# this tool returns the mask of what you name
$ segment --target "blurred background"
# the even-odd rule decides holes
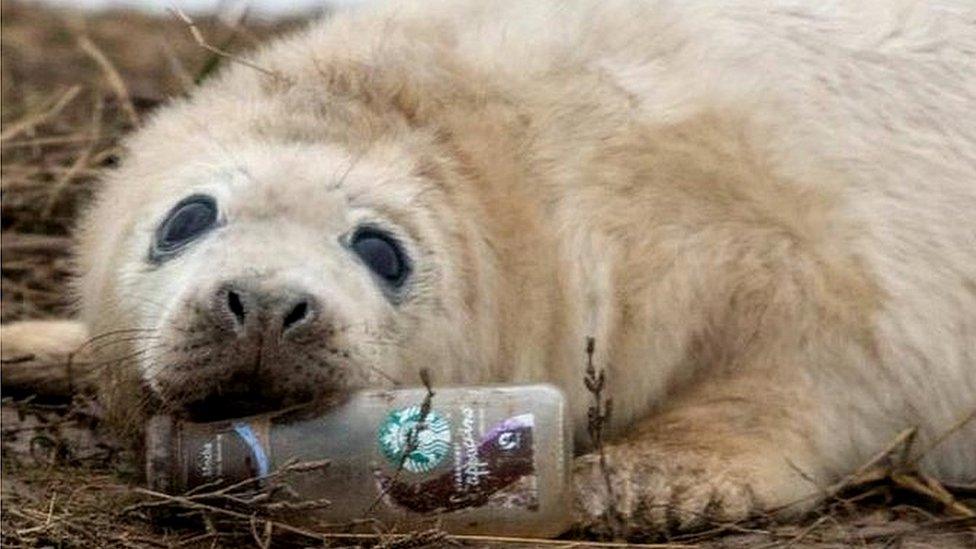
[[[32,0],[56,7],[93,10],[118,9],[126,8],[158,13],[176,6],[188,13],[235,13],[245,10],[260,16],[270,17],[295,15],[360,3],[366,0]]]

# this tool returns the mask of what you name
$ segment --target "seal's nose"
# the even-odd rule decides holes
[[[317,300],[307,293],[290,288],[256,288],[248,284],[230,283],[220,287],[214,299],[214,307],[218,317],[223,319],[227,325],[240,335],[251,335],[255,332],[273,331],[280,335],[287,335],[310,323],[318,315],[319,307]]]

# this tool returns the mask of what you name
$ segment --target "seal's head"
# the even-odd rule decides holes
[[[345,394],[358,387],[417,383],[419,368],[430,368],[437,383],[479,382],[489,378],[488,358],[497,346],[490,286],[493,269],[475,209],[451,191],[457,170],[431,151],[436,136],[409,127],[402,114],[386,117],[341,94],[330,94],[322,80],[280,82],[241,68],[230,72],[188,101],[168,107],[131,139],[123,166],[109,177],[81,224],[78,285],[83,315],[94,331],[99,359],[112,374],[105,382],[108,403],[128,421],[140,417],[133,403],[188,413],[198,419],[237,416]]]
[[[580,275],[573,269],[578,254],[564,253],[558,231],[577,222],[575,213],[553,219],[558,200],[547,172],[576,173],[552,163],[570,145],[534,133],[538,109],[548,114],[552,97],[528,85],[513,86],[513,78],[532,80],[532,75],[486,70],[478,40],[464,58],[458,53],[456,19],[396,5],[343,13],[266,47],[243,63],[232,60],[191,94],[164,107],[128,139],[120,166],[107,176],[79,225],[77,294],[81,315],[95,339],[91,345],[104,369],[102,398],[112,416],[137,430],[146,413],[162,409],[204,418],[235,416],[312,401],[331,402],[359,388],[420,384],[420,369],[429,370],[434,385],[555,379],[559,371],[574,376],[580,330],[570,330],[584,314],[566,295]],[[527,148],[549,147],[542,155]]]

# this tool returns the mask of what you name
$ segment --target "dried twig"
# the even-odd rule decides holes
[[[43,218],[49,218],[62,195],[64,188],[75,179],[79,172],[87,168],[100,137],[104,107],[104,100],[98,95],[93,111],[89,137],[89,144],[75,160],[68,170],[58,180],[53,186],[48,194],[47,202],[41,214]]]
[[[72,240],[68,237],[49,235],[5,232],[2,239],[3,245],[3,251],[6,253],[14,253],[18,252],[34,254],[51,254],[58,255],[68,253],[72,244]]]
[[[837,483],[827,488],[826,492],[830,497],[834,497],[841,492],[856,486],[883,479],[886,475],[885,471],[890,469],[890,465],[885,466],[885,462],[890,462],[892,455],[898,452],[905,454],[915,438],[917,432],[916,428],[912,427],[904,430],[900,433],[884,448],[853,472]]]
[[[291,83],[291,80],[281,73],[258,65],[242,57],[233,54],[210,44],[205,38],[193,19],[184,12],[178,8],[172,8],[171,12],[181,20],[186,25],[197,44],[206,50],[214,54],[255,70],[284,83]]]
[[[140,124],[140,118],[134,106],[129,92],[124,80],[118,71],[106,55],[97,47],[95,43],[88,38],[83,36],[78,39],[78,44],[80,48],[96,62],[102,71],[118,99],[132,126],[137,128]]]
[[[258,520],[256,516],[252,516],[250,522],[250,529],[253,539],[260,549],[270,549],[271,545],[271,541],[274,525],[271,521],[266,521],[264,524],[264,530],[263,534],[258,534]]]
[[[843,503],[847,501],[838,499],[840,494],[864,485],[888,480],[897,486],[942,504],[948,512],[957,517],[968,518],[976,517],[976,513],[970,507],[956,499],[949,490],[937,480],[916,468],[919,459],[976,416],[975,412],[967,415],[939,436],[922,451],[912,455],[912,446],[916,439],[917,429],[913,427],[905,429],[883,448],[857,469],[837,483],[826,488],[821,494],[828,500],[838,500]],[[805,500],[805,498],[785,505],[773,511],[789,508]]]
[[[924,448],[919,451],[907,461],[907,466],[912,467],[916,466],[918,462],[946,440],[970,423],[976,419],[976,407],[964,415],[951,426],[940,434]]]
[[[432,407],[432,400],[435,394],[433,390],[429,372],[426,368],[421,368],[419,374],[421,381],[427,392],[421,405],[419,417],[412,429],[408,432],[406,441],[396,469],[391,480],[377,496],[367,509],[366,515],[371,514],[387,494],[389,490],[397,481],[411,453],[415,451],[419,443],[419,434],[426,429],[426,420]]]
[[[179,505],[181,507],[194,510],[205,511],[246,521],[250,524],[254,514],[240,512],[205,503],[181,496],[175,496],[143,488],[133,488],[134,492]],[[274,528],[304,537],[321,541],[326,541],[330,538],[326,535],[317,533],[298,527],[268,519],[262,519],[272,524]]]
[[[193,78],[183,63],[175,53],[171,44],[165,40],[160,40],[160,47],[170,67],[173,74],[179,82],[183,93],[187,93],[195,87],[195,83]]]
[[[976,517],[976,513],[966,505],[960,502],[934,478],[921,472],[910,474],[896,472],[891,475],[891,479],[899,486],[940,503],[952,514],[959,517],[968,518]]]
[[[72,86],[55,101],[52,106],[40,113],[30,115],[23,119],[10,125],[2,131],[0,131],[0,141],[5,141],[17,136],[24,132],[58,116],[80,93],[83,88],[80,86]]]
[[[332,504],[328,500],[320,499],[293,501],[273,501],[271,497],[284,492],[298,498],[286,484],[277,483],[281,479],[289,474],[325,471],[330,465],[330,460],[325,459],[308,461],[291,460],[267,475],[250,477],[224,486],[221,479],[192,488],[181,496],[187,501],[210,504],[218,501],[231,502],[253,513],[265,514],[289,510],[310,510],[323,508]],[[157,501],[134,503],[122,509],[122,514],[130,514],[144,509],[166,505],[168,501]]]
[[[587,364],[585,370],[584,383],[593,398],[593,402],[588,409],[587,420],[587,431],[599,457],[599,465],[607,493],[607,508],[606,517],[608,530],[618,537],[623,535],[623,522],[618,511],[616,503],[616,496],[613,489],[609,467],[607,463],[604,440],[606,430],[609,424],[612,411],[612,399],[603,395],[606,383],[606,377],[604,368],[597,369],[594,364],[593,359],[595,352],[595,341],[594,337],[588,337],[586,343]]]

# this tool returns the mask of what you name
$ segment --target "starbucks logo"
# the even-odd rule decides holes
[[[402,460],[403,468],[410,472],[425,473],[434,469],[449,452],[451,439],[450,427],[446,419],[432,410],[429,411],[422,425],[419,421],[421,417],[421,409],[418,405],[392,411],[380,427],[378,435],[378,440],[382,453],[392,464],[399,466]],[[411,439],[416,442],[409,448]],[[409,451],[404,459],[404,452]]]

